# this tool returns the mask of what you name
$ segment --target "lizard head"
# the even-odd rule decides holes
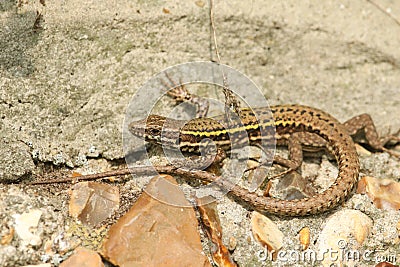
[[[150,115],[145,119],[131,122],[128,127],[130,132],[134,135],[148,142],[165,145],[171,147],[177,147],[179,143],[179,137],[180,127],[183,123],[181,121],[172,119],[157,115]]]

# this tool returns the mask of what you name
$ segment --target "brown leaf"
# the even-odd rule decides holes
[[[302,244],[302,249],[305,250],[307,249],[310,243],[310,231],[309,227],[305,227],[301,229],[299,233],[299,239],[301,246]]]
[[[59,267],[77,267],[75,266],[84,267],[104,267],[104,265],[102,262],[100,255],[93,251],[89,249],[83,247],[79,247],[75,249],[73,254],[66,260],[59,265]]]
[[[9,232],[3,236],[1,237],[0,241],[0,245],[6,245],[10,244],[14,236],[15,231],[14,228],[10,228]]]
[[[269,252],[272,252],[273,257],[275,258],[277,252],[282,248],[284,235],[283,234],[275,223],[265,216],[257,212],[253,212],[251,221],[252,225],[252,231],[254,236],[262,245],[266,246]]]
[[[176,185],[176,181],[170,176],[157,176],[150,181],[145,190],[129,211],[114,224],[110,228],[108,235],[108,239],[103,243],[102,255],[115,265],[122,266],[211,266],[207,258],[203,253],[199,234],[197,230],[197,221],[195,213],[189,202],[185,198],[182,191]],[[169,205],[172,201],[175,203],[181,203],[185,205]]]
[[[94,226],[100,223],[107,218],[112,215],[113,212],[119,208],[119,192],[117,187],[106,184],[95,182],[81,182],[74,185],[70,196],[69,211],[70,216],[77,218],[83,223]]]
[[[373,177],[365,176],[359,181],[357,189],[357,193],[363,194],[367,194],[372,200],[375,206],[380,209],[389,209],[400,210],[400,183],[394,181],[390,179],[378,179]]]
[[[209,196],[197,199],[197,203],[201,221],[205,231],[208,237],[215,246],[213,247],[216,248],[212,251],[212,255],[215,265],[222,267],[237,267],[236,263],[232,260],[230,254],[228,250],[222,241],[222,229],[218,213],[216,204],[216,200]]]

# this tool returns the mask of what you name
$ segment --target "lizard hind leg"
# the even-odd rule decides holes
[[[284,178],[279,183],[281,187],[289,187],[283,191],[286,191],[291,197],[296,196],[309,196],[315,194],[315,189],[307,183],[307,179],[302,176],[299,170],[303,162],[303,150],[308,151],[318,151],[326,148],[326,141],[321,137],[315,134],[307,132],[296,132],[281,138],[283,139],[278,140],[278,145],[286,145],[288,149],[288,158],[274,155],[273,159],[273,163],[277,164],[288,169],[273,175],[270,179],[275,179],[280,177]],[[247,170],[247,171],[257,169],[264,165],[269,165],[270,162],[261,162],[260,164]],[[254,177],[252,178],[258,182],[265,180],[265,177]],[[267,153],[261,145],[256,145],[262,150]],[[254,175],[258,174],[256,171]]]
[[[321,137],[316,134],[307,132],[296,132],[291,134],[287,137],[282,139],[283,140],[278,140],[278,145],[287,145],[289,155],[287,159],[280,156],[275,155],[273,160],[273,164],[274,163],[287,168],[287,170],[277,174],[272,178],[274,178],[283,176],[291,172],[296,171],[301,167],[303,160],[303,151],[309,151],[316,152],[314,151],[324,150],[326,147],[326,141]],[[260,165],[268,165],[261,162]],[[259,148],[263,150],[263,148],[258,145]]]
[[[391,144],[400,144],[400,129],[394,134],[389,134],[383,137],[379,137],[376,128],[370,115],[366,114],[361,114],[361,115],[354,117],[343,123],[347,131],[354,139],[358,139],[357,138],[360,133],[364,134],[365,140],[367,144],[374,150],[379,151],[384,151],[397,158],[400,158],[400,153],[397,153],[385,147],[386,145]]]

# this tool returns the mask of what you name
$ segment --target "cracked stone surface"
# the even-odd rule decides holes
[[[0,48],[0,109],[2,129],[11,129],[18,133],[17,138],[32,146],[31,154],[35,160],[72,167],[84,165],[88,158],[99,157],[114,159],[123,157],[121,132],[125,109],[133,94],[148,78],[169,66],[189,61],[209,59],[208,17],[207,8],[190,1],[184,3],[172,2],[165,6],[151,2],[133,4],[129,1],[107,2],[90,6],[90,12],[83,12],[88,7],[77,1],[69,1],[64,4],[49,2],[44,7],[36,0],[17,8],[12,1],[3,1],[0,6],[1,13]],[[216,3],[216,21],[223,62],[243,72],[256,82],[271,104],[288,103],[299,103],[322,108],[340,119],[345,120],[360,113],[371,113],[380,132],[400,127],[396,115],[399,111],[399,98],[393,97],[399,93],[399,64],[398,33],[400,27],[374,7],[368,5],[329,3],[308,5],[269,3],[254,0],[250,6],[243,6],[238,1],[228,6],[226,2]],[[32,29],[38,11],[44,15],[43,29],[36,32]],[[17,177],[22,174],[19,170],[8,174]],[[5,131],[4,136],[16,139]],[[278,10],[286,10],[281,15],[277,15]],[[393,5],[393,13],[400,8]],[[307,9],[307,14],[302,14],[301,9]]]
[[[15,139],[7,139],[10,137],[8,136],[0,139],[0,182],[16,182],[21,179],[25,177],[29,177],[33,171],[35,167],[30,151],[28,146],[22,142]]]

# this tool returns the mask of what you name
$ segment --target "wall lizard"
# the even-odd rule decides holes
[[[339,171],[335,182],[323,192],[307,198],[292,200],[283,200],[270,197],[260,196],[225,180],[218,180],[212,175],[208,175],[202,172],[205,180],[216,182],[221,188],[230,188],[231,194],[248,203],[258,211],[287,216],[300,216],[320,213],[328,210],[336,206],[348,197],[358,180],[360,166],[355,146],[351,136],[363,130],[367,141],[371,148],[378,151],[386,151],[395,156],[399,155],[383,146],[390,141],[399,142],[400,138],[394,135],[380,140],[370,115],[364,114],[353,118],[342,124],[332,116],[320,110],[310,107],[299,105],[280,105],[271,107],[273,118],[271,118],[268,108],[243,109],[241,112],[242,128],[246,133],[251,145],[259,143],[262,138],[276,138],[277,145],[287,145],[289,149],[289,160],[277,159],[273,160],[292,169],[298,168],[302,161],[302,150],[326,148],[336,159]],[[222,126],[223,116],[208,118],[196,118],[186,122],[155,115],[150,115],[145,119],[130,123],[129,129],[132,134],[152,143],[161,144],[168,147],[179,148],[182,152],[197,153],[202,145],[201,139],[206,138],[212,139],[219,149],[229,150],[229,135],[240,130],[234,125],[227,129]],[[267,127],[276,127],[276,134],[272,137],[265,137],[260,134],[260,130]],[[188,171],[181,170],[181,175],[197,176]],[[172,90],[172,96],[176,97],[176,90],[182,90],[181,86]],[[190,95],[184,88],[185,100],[190,99]],[[175,170],[169,173],[179,173]],[[258,120],[253,113],[257,114]]]
[[[175,167],[171,165],[163,166],[142,166],[76,177],[32,182],[28,184],[34,185],[52,183],[61,183],[82,180],[93,180],[113,176],[126,175],[134,173],[138,175],[147,175],[156,172],[197,179],[208,182],[213,182],[222,189],[228,190],[230,195],[249,204],[255,209],[261,212],[285,216],[303,216],[321,213],[331,209],[344,201],[349,195],[357,183],[360,167],[358,157],[352,137],[362,131],[369,146],[376,151],[384,151],[400,159],[400,154],[383,147],[388,143],[400,143],[399,131],[393,135],[389,135],[380,139],[371,118],[368,114],[363,114],[341,123],[330,115],[318,109],[300,105],[279,105],[266,108],[245,109],[241,110],[242,129],[234,125],[224,129],[221,123],[226,117],[222,115],[210,118],[201,117],[188,121],[176,120],[157,115],[151,115],[142,120],[131,122],[128,127],[131,133],[149,142],[180,149],[185,152],[198,154],[200,147],[204,145],[203,138],[210,138],[220,149],[229,150],[231,146],[226,143],[228,133],[242,132],[246,133],[250,145],[255,145],[259,143],[261,138],[276,138],[277,145],[287,145],[289,152],[289,159],[274,158],[274,162],[285,166],[292,170],[300,167],[302,160],[302,150],[308,150],[312,151],[324,149],[333,154],[337,162],[339,171],[335,182],[323,192],[307,198],[291,200],[283,200],[265,196],[261,196],[237,185],[222,177],[206,171]],[[182,87],[178,87],[169,92],[170,96],[176,98],[180,101],[189,101],[199,107],[199,97],[190,94]],[[260,128],[275,127],[275,136],[266,136],[260,135]],[[208,109],[203,107],[201,113]],[[253,115],[257,113],[258,119]]]

